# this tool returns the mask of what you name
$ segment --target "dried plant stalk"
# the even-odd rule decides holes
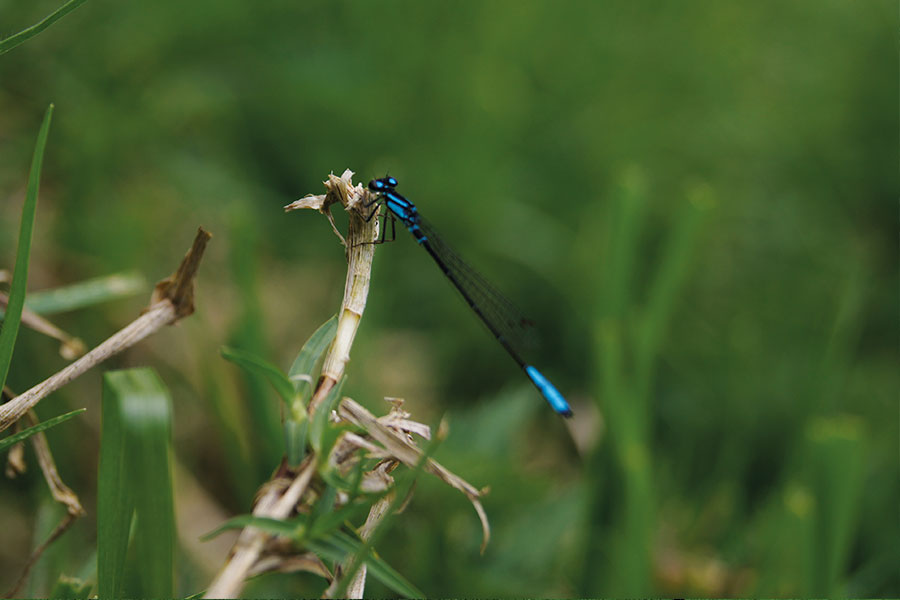
[[[352,184],[352,171],[346,170],[340,178],[331,174],[325,184],[328,193],[317,196],[309,196],[285,207],[288,211],[303,208],[315,209],[330,217],[330,204],[339,203],[347,209],[350,218],[347,239],[341,238],[347,249],[348,267],[344,298],[339,316],[336,337],[325,357],[321,376],[309,407],[310,415],[314,413],[343,374],[350,355],[350,350],[364,310],[369,286],[374,249],[372,242],[377,238],[377,221],[363,219],[358,209],[366,194],[364,188]],[[241,593],[244,581],[263,551],[269,535],[252,527],[244,528],[235,545],[233,553],[206,592],[206,598],[235,598]],[[270,485],[258,501],[253,512],[255,516],[285,519],[299,500],[299,495],[287,504],[288,492],[279,498],[280,490]],[[305,490],[315,469],[315,463],[310,456],[296,474],[288,491]]]
[[[140,341],[164,326],[175,322],[193,312],[193,280],[206,245],[211,235],[200,227],[191,247],[175,274],[159,283],[154,293],[152,305],[142,315],[83,356],[63,369],[0,407],[0,431],[5,430],[21,418],[42,399],[103,361]]]
[[[355,335],[365,308],[375,247],[373,243],[378,233],[376,219],[364,219],[359,206],[365,206],[368,192],[351,181],[353,173],[348,170],[339,177],[331,175],[325,183],[327,194],[306,197],[287,206],[285,210],[314,209],[327,216],[347,252],[348,269],[336,336],[324,359],[322,372],[308,409],[312,419],[322,407],[325,398],[343,376]],[[426,425],[412,421],[401,407],[402,401],[394,401],[390,414],[377,418],[350,398],[343,398],[334,417],[359,426],[364,433],[344,432],[326,458],[329,467],[345,472],[362,457],[383,459],[373,471],[364,474],[359,488],[375,493],[388,491],[394,484],[389,472],[401,462],[415,469],[422,459],[422,451],[411,441],[410,432],[429,440],[431,432]],[[272,570],[302,569],[322,573],[320,565],[310,563],[308,554],[292,558],[283,556],[283,550],[276,548],[271,535],[250,526],[242,531],[230,557],[206,592],[208,598],[238,597],[249,574]],[[317,464],[323,462],[310,453],[298,470],[292,472],[283,464],[274,478],[264,485],[252,514],[258,517],[285,519],[295,510],[302,495],[309,489]],[[433,460],[428,460],[423,468],[467,495],[481,519],[486,545],[490,534],[487,518],[478,498],[484,493]],[[342,575],[352,576],[344,592],[351,598],[363,598],[366,579],[366,567],[363,563],[354,573],[342,573],[337,569],[323,596],[330,597],[340,589]],[[363,540],[368,540],[395,504],[389,495],[374,503],[359,533]],[[346,240],[337,230],[331,217],[331,204],[340,203],[349,213],[349,229]],[[276,549],[275,555],[265,553]]]

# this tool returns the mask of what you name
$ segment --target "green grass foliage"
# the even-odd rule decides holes
[[[383,415],[383,396],[403,397],[417,421],[431,423],[446,415],[451,432],[434,457],[489,494],[484,499],[493,539],[482,556],[479,524],[464,497],[422,473],[410,503],[368,548],[354,538],[325,539],[334,558],[364,556],[373,572],[366,593],[456,596],[897,596],[900,592],[898,437],[898,173],[897,5],[886,0],[492,1],[487,2],[194,0],[187,2],[89,2],[0,59],[0,268],[13,269],[23,200],[28,208],[37,185],[24,180],[42,113],[56,104],[30,255],[29,296],[124,272],[155,282],[173,270],[198,224],[216,234],[199,275],[195,314],[104,365],[107,370],[151,364],[171,396],[172,460],[193,483],[190,494],[174,485],[176,514],[201,506],[227,516],[249,514],[254,494],[286,453],[299,464],[306,442],[329,447],[335,428],[304,419],[310,387],[300,375],[315,373],[314,358],[299,371],[287,368],[311,334],[337,310],[344,288],[345,254],[322,215],[281,209],[306,193],[322,193],[326,174],[352,168],[361,183],[388,172],[448,241],[538,324],[534,361],[574,405],[571,422],[556,418],[407,234],[377,249],[369,301],[340,392]],[[222,559],[189,520],[172,536],[177,568],[161,588],[143,587],[134,570],[108,565],[110,543],[124,566],[131,516],[104,534],[104,474],[111,378],[92,372],[44,400],[37,408],[44,419],[86,406],[84,415],[46,433],[62,474],[89,512],[34,567],[28,594],[82,594],[96,567],[120,573],[122,586],[100,595],[187,595],[206,588]],[[36,467],[0,488],[0,590],[11,586],[31,548],[45,539],[56,515]],[[75,299],[50,301],[53,321],[92,347],[135,317],[147,299],[101,289],[102,304],[78,287]],[[21,392],[64,366],[54,342],[21,327],[6,383]],[[244,592],[254,597],[319,596],[325,584],[310,574],[274,574],[253,579]],[[60,8],[59,0],[0,1],[2,36],[25,30]],[[333,331],[325,326],[310,340],[317,358]],[[221,358],[221,346],[239,349],[228,357],[250,369],[238,370]],[[26,302],[16,279],[9,315]],[[13,347],[0,336],[0,366]]]

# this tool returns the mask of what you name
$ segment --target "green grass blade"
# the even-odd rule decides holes
[[[260,300],[265,294],[260,283],[259,242],[262,229],[258,214],[245,204],[237,203],[230,205],[227,215],[230,222],[229,233],[232,242],[229,256],[234,284],[239,292],[237,302],[241,308],[232,332],[228,337],[228,345],[252,352],[259,356],[268,356],[265,335],[265,316]],[[246,406],[250,419],[241,424],[255,442],[257,480],[262,481],[270,475],[272,465],[280,460],[284,453],[281,424],[281,407],[269,400],[268,385],[264,378],[254,373],[245,371],[242,379],[245,387]]]
[[[277,367],[265,360],[249,352],[233,348],[223,347],[220,352],[224,358],[240,366],[252,374],[258,375],[266,378],[289,408],[294,397],[294,389],[290,381]]]
[[[98,475],[97,520],[97,536],[98,540],[97,561],[98,594],[101,599],[121,597],[124,587],[124,569],[134,505],[132,496],[134,492],[127,480],[128,468],[125,451],[127,441],[122,422],[120,393],[114,383],[117,378],[110,373],[104,377],[101,439]]]
[[[636,379],[643,387],[638,397],[643,402],[653,376],[653,365],[676,302],[686,282],[693,256],[703,224],[716,202],[713,190],[708,185],[696,185],[687,192],[688,201],[681,206],[673,229],[664,245],[657,270],[653,277],[644,316],[638,335],[636,355]]]
[[[367,557],[366,562],[369,574],[402,596],[416,598],[424,598],[425,594],[416,587],[376,554],[372,553]],[[349,551],[357,552],[361,551],[362,541],[338,530],[333,536],[336,543],[341,544]]]
[[[58,20],[84,3],[87,0],[70,0],[52,13],[36,24],[18,33],[8,37],[0,41],[0,55],[4,54],[19,45],[42,32]]]
[[[334,594],[335,597],[344,597],[351,582],[361,565],[365,563],[371,567],[379,560],[374,554],[374,547],[387,529],[400,507],[406,500],[413,486],[442,440],[440,436],[435,436],[424,449],[416,465],[401,476],[396,478],[393,488],[394,496],[383,517],[370,533],[368,539],[363,542],[354,545],[352,556],[345,566],[345,570]],[[393,575],[406,584],[411,585],[383,561],[371,574],[388,586],[396,584],[398,580]],[[415,592],[411,597],[424,597],[424,594],[413,588]],[[382,580],[381,576],[390,576],[388,581]],[[332,537],[332,541],[347,540],[340,537],[336,540]],[[440,427],[432,427],[432,431],[438,431]],[[386,570],[379,570],[380,566],[384,566]]]
[[[364,548],[363,542],[339,531],[335,531],[319,539],[306,543],[307,547],[321,557],[338,562],[345,560],[349,556],[360,553]],[[409,598],[424,598],[425,594],[416,587],[382,559],[370,553],[364,560],[369,574],[400,595]]]
[[[761,511],[754,524],[760,538],[759,546],[765,549],[758,563],[758,578],[748,590],[748,596],[763,597],[766,590],[788,590],[811,589],[812,559],[814,552],[815,538],[816,500],[811,489],[804,481],[792,480],[785,483],[780,493],[773,496],[771,506]]]
[[[256,491],[257,486],[264,479],[258,478],[254,466],[256,464],[255,453],[258,449],[250,440],[253,434],[246,426],[246,417],[243,412],[237,388],[230,385],[224,370],[230,368],[217,357],[207,352],[201,352],[202,358],[200,369],[202,375],[204,395],[208,401],[215,431],[220,438],[224,449],[223,457],[228,469],[228,478],[232,485],[233,497],[245,499],[247,509]]]
[[[289,466],[294,467],[300,464],[305,455],[309,428],[309,421],[304,415],[301,419],[291,418],[286,418],[284,424],[284,428],[286,451]]]
[[[146,279],[139,272],[124,272],[111,275],[89,279],[81,282],[49,290],[29,294],[25,305],[35,313],[47,315],[74,310],[134,295],[146,289],[147,285]]]
[[[337,329],[337,316],[333,316],[316,330],[304,345],[290,368],[288,376],[297,391],[304,392],[306,396],[311,395],[314,382],[313,373],[316,363],[321,357],[334,339]]]
[[[305,522],[294,519],[286,521],[249,515],[242,515],[229,520],[213,531],[205,535],[201,539],[208,540],[229,529],[240,529],[251,526],[273,535],[279,535],[296,539],[300,538],[305,531]],[[303,540],[304,545],[321,556],[331,560],[340,561],[361,550],[362,542],[340,531],[332,531],[315,540]],[[370,555],[365,559],[370,574],[399,594],[406,597],[424,597],[424,594],[378,556]]]
[[[612,198],[611,213],[609,220],[609,242],[608,274],[601,292],[607,314],[623,315],[635,293],[633,282],[635,267],[640,251],[639,245],[641,232],[645,224],[645,215],[647,207],[647,189],[646,179],[642,171],[636,167],[632,167],[625,173],[619,186]]]
[[[815,517],[812,563],[812,580],[808,588],[812,594],[831,597],[848,596],[843,584],[854,542],[853,535],[864,491],[864,466],[866,462],[866,431],[861,420],[854,416],[840,415],[833,417],[815,419],[807,428],[804,467],[809,470],[810,487],[817,502]]]
[[[287,459],[290,466],[298,466],[304,457],[309,430],[309,421],[307,417],[307,406],[311,398],[314,384],[316,380],[316,365],[333,340],[337,329],[337,319],[335,315],[318,328],[306,342],[290,368],[288,377],[295,391],[290,409],[285,418],[284,427]]]
[[[5,385],[13,352],[25,299],[30,252],[44,151],[49,131],[53,108],[52,103],[47,109],[38,135],[30,172],[22,213],[15,266],[5,318],[0,329],[0,389]]]
[[[174,593],[174,560],[175,532],[172,471],[171,399],[164,385],[152,369],[142,368],[107,373],[104,377],[103,424],[98,495],[98,577],[100,598],[122,597],[172,597]],[[132,535],[134,569],[127,569],[138,574],[134,581],[124,581],[124,576],[132,516],[136,517]]]
[[[134,403],[128,415],[128,429],[133,435],[134,452],[130,453],[132,482],[137,493],[135,507],[137,518],[137,527],[135,531],[136,556],[142,583],[141,589],[134,596],[174,596],[174,556],[175,542],[174,499],[172,465],[172,416],[171,402],[168,391],[152,369],[141,369],[129,373],[136,395],[129,400]]]
[[[17,443],[26,439],[35,434],[48,429],[70,419],[80,413],[86,411],[86,408],[81,408],[47,420],[0,440],[0,452]]]
[[[240,529],[251,526],[270,534],[295,538],[301,535],[305,524],[304,521],[296,519],[286,520],[281,520],[265,517],[259,517],[252,515],[240,515],[230,519],[212,531],[204,535],[199,539],[206,541],[214,538],[227,530]]]
[[[317,410],[310,425],[310,442],[312,446],[316,451],[320,458],[327,454],[322,448],[324,435],[329,423],[329,417],[332,410],[340,395],[346,376],[344,376],[329,392],[322,404]]]
[[[336,530],[345,523],[366,514],[371,509],[372,505],[383,497],[387,492],[377,494],[373,494],[350,502],[331,512],[325,512],[313,521],[310,531],[310,536],[314,538],[325,536],[328,532]]]

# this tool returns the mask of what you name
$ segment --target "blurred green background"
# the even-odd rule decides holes
[[[215,234],[200,274],[197,314],[109,363],[108,368],[145,364],[156,366],[174,396],[180,532],[179,591],[202,590],[228,547],[195,540],[226,517],[245,511],[282,454],[276,397],[264,384],[244,377],[217,355],[222,343],[260,352],[286,369],[309,334],[337,310],[343,292],[344,256],[325,219],[313,213],[283,213],[282,206],[307,193],[320,193],[327,173],[353,169],[361,183],[388,171],[452,244],[540,325],[536,363],[573,402],[574,420],[557,419],[405,232],[378,250],[369,301],[343,392],[382,414],[381,396],[400,396],[421,422],[447,415],[451,433],[436,457],[475,485],[492,487],[485,503],[495,537],[482,557],[477,519],[463,496],[430,479],[420,481],[414,500],[378,548],[385,559],[429,595],[442,596],[897,596],[900,592],[898,437],[898,116],[897,3],[888,1],[649,1],[325,2],[208,0],[116,3],[92,0],[34,39],[0,58],[0,267],[11,268],[27,171],[42,113],[50,102],[56,105],[45,161],[28,289],[39,290],[133,268],[154,282],[173,271],[199,224]],[[88,413],[48,434],[64,479],[81,497],[89,512],[39,564],[30,593],[43,594],[58,574],[88,570],[93,546],[100,377],[94,371],[40,404],[42,418],[87,405]],[[9,588],[29,552],[59,517],[33,464],[29,476],[0,485],[0,588]],[[135,317],[148,295],[59,316],[59,324],[92,346]],[[23,329],[8,383],[21,392],[65,365],[55,343]],[[56,9],[59,0],[0,0],[0,37],[18,32]],[[319,595],[323,585],[312,576],[277,575],[251,582],[248,596]],[[372,581],[369,594],[390,593]]]

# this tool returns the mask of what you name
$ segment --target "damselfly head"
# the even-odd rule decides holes
[[[373,192],[380,192],[389,189],[393,189],[398,185],[398,181],[393,177],[387,176],[385,177],[371,180],[368,185],[369,190]]]

